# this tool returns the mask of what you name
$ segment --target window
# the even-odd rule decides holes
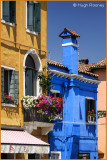
[[[58,97],[62,98],[64,96],[59,92],[61,91],[55,90],[51,90],[50,92],[50,96],[54,97]],[[62,121],[63,115],[63,109],[62,111],[57,117],[57,119],[61,119]]]
[[[28,154],[28,159],[41,159],[41,155],[39,154]]]
[[[61,97],[62,99],[62,93],[61,95],[60,91],[55,90],[51,90],[50,95],[50,96],[55,97]]]
[[[40,32],[40,3],[35,2],[31,1],[27,1],[27,29],[31,30],[29,31]]]
[[[16,19],[16,1],[2,1],[2,19],[7,22],[15,23]]]
[[[25,95],[33,96],[37,94],[36,91],[37,90],[36,86],[37,74],[37,70],[35,68],[35,64],[33,59],[29,54],[26,59],[25,66],[26,66],[25,75]]]
[[[4,80],[5,78],[4,85],[4,94],[5,92],[8,96],[10,93],[10,84],[12,75],[12,71],[10,70],[8,70],[4,69]]]
[[[1,69],[1,101],[2,103],[5,102],[4,98],[4,94],[8,95],[9,96],[13,97],[13,102],[14,104],[18,104],[18,71],[15,71],[14,68],[5,66],[2,66]],[[7,101],[8,103],[12,101],[11,100],[7,98]]]
[[[57,151],[51,151],[51,159],[61,159],[61,152]]]
[[[1,159],[15,159],[15,154],[13,154],[11,153],[12,154],[7,153],[9,154],[3,153],[1,155]]]
[[[79,153],[78,155],[78,159],[90,159],[90,153]]]
[[[92,122],[90,123],[95,122],[96,122],[96,101],[93,99],[91,99],[87,98],[86,101],[86,122]]]

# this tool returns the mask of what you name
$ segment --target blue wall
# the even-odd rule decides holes
[[[70,45],[66,46],[61,47],[63,48],[62,64],[67,67],[68,67],[69,71],[69,73],[72,73],[77,74],[78,72],[78,51],[77,47]],[[77,40],[71,39],[73,38],[69,38],[67,39],[63,39],[62,42],[63,44],[67,44],[72,43],[75,45],[77,45]]]
[[[97,102],[97,85],[85,83],[75,79],[70,79],[62,78],[54,76],[52,80],[52,86],[53,84],[55,86],[54,90],[59,90],[64,96],[65,105],[64,103],[63,106],[63,119],[62,121],[56,120],[55,122],[55,126],[53,131],[49,133],[49,137],[50,149],[52,151],[56,150],[57,151],[61,151],[61,159],[77,159],[78,157],[78,153],[90,153],[90,158],[93,159],[97,159],[98,157],[98,147],[97,138],[98,140],[97,131],[97,127],[96,125],[86,124],[86,97],[93,97],[96,102]],[[55,70],[54,66],[47,66]],[[97,103],[96,104],[96,112],[97,110]]]
[[[97,125],[93,124],[94,125],[86,123],[86,97],[90,97],[94,99],[96,102],[96,112],[97,110],[97,85],[93,84],[90,84],[82,82],[76,79],[68,79],[55,76],[53,76],[52,83],[53,86],[55,86],[54,90],[58,90],[63,94],[65,103],[63,105],[63,119],[54,121],[55,125],[54,130],[49,133],[49,137],[50,149],[52,151],[61,151],[61,159],[78,159],[78,153],[90,153],[90,159],[98,159],[98,144]],[[66,31],[63,31],[61,36],[63,37],[62,44],[64,44],[63,49],[63,65],[68,66],[68,70],[57,67],[52,65],[48,65],[48,66],[51,70],[55,70],[60,71],[65,73],[78,74],[78,56],[77,41],[75,35],[74,36],[70,33]],[[95,78],[85,74],[82,75],[86,78],[92,79],[96,79]],[[96,123],[97,121],[97,116],[96,118]]]

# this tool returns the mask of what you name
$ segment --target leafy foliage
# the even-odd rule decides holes
[[[51,84],[51,82],[52,76],[50,71],[48,67],[45,66],[43,69],[43,72],[39,74],[38,79],[39,77],[40,82],[39,83],[41,87],[45,90],[50,91],[53,87]]]

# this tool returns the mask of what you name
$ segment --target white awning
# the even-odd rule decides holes
[[[44,154],[48,154],[50,150],[50,145],[47,143],[35,137],[24,131],[20,131],[6,130],[1,130],[1,153],[33,153]]]

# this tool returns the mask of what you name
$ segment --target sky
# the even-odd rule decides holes
[[[47,4],[47,58],[58,62],[62,62],[62,48],[61,44],[63,39],[59,37],[59,34],[66,28],[70,29],[74,31],[82,37],[78,38],[77,38],[79,45],[79,59],[85,58],[89,58],[89,63],[95,63],[101,60],[106,57],[106,2],[96,1],[68,1],[48,1]]]

